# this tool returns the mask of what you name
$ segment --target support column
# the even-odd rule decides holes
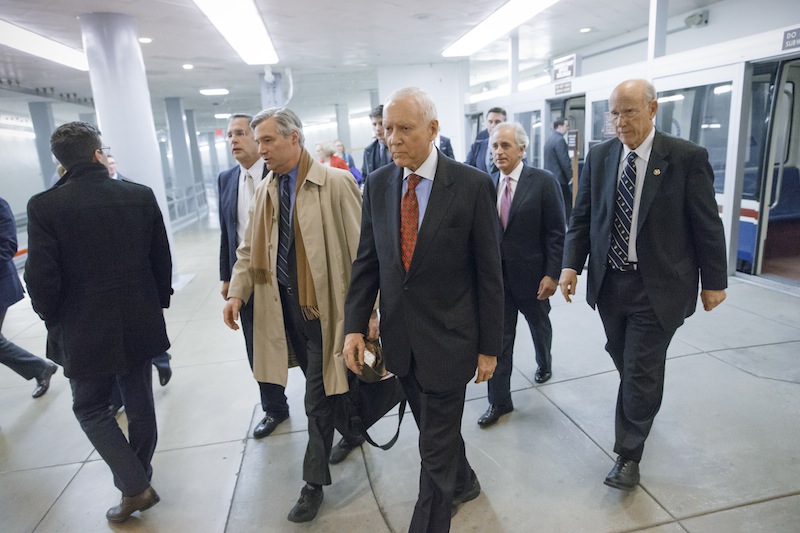
[[[28,104],[35,136],[36,149],[45,189],[50,188],[56,167],[50,147],[50,138],[55,127],[52,111],[51,103],[47,102],[29,102]]]
[[[80,15],[83,44],[89,67],[90,80],[98,122],[105,145],[111,146],[119,166],[131,180],[146,185],[152,189],[161,209],[173,255],[173,268],[177,270],[177,263],[173,244],[172,231],[156,132],[144,65],[134,19],[126,15],[114,13],[92,13]]]
[[[193,110],[186,110],[185,112],[190,154],[191,158],[194,175],[195,194],[199,210],[204,209],[207,205],[205,193],[205,189],[202,160],[199,148],[195,118]]]
[[[349,106],[346,104],[336,104],[337,133],[338,139],[342,141],[347,150],[351,150],[351,139],[349,121]]]
[[[211,177],[214,184],[216,184],[216,179],[221,171],[216,146],[216,134],[212,131],[204,134],[208,148],[211,171],[212,175]]]
[[[509,77],[510,93],[512,94],[518,92],[519,80],[519,29],[514,29],[509,36]]]
[[[183,105],[181,99],[177,97],[166,97],[165,103],[174,172],[173,185],[176,200],[183,203],[179,208],[179,216],[184,217],[197,212],[197,205],[194,194],[194,172],[190,155],[188,135]]]
[[[650,0],[648,39],[648,62],[656,58],[664,56],[666,52],[667,24],[668,14],[668,0]]]

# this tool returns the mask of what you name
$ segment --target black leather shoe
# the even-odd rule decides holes
[[[469,501],[473,500],[478,497],[481,491],[481,487],[476,474],[472,471],[472,478],[463,492],[454,496],[452,501],[451,514],[451,518],[456,514],[460,505]]]
[[[159,378],[159,382],[161,386],[167,385],[171,378],[172,374],[172,369],[169,367],[164,369],[157,367]]]
[[[329,464],[338,464],[345,460],[352,450],[360,446],[365,442],[365,438],[359,435],[357,438],[348,440],[346,437],[342,437],[340,441],[332,448],[329,458]]]
[[[255,428],[253,432],[253,437],[257,439],[263,438],[271,434],[276,429],[279,424],[288,419],[289,415],[287,414],[282,416],[278,416],[266,415]]]
[[[604,484],[617,489],[628,491],[634,490],[640,479],[639,466],[636,461],[626,459],[619,455],[614,466],[605,479]]]
[[[160,501],[160,497],[152,487],[149,487],[137,495],[129,497],[123,496],[119,505],[111,508],[107,511],[106,516],[109,521],[117,523],[126,521],[134,512],[147,510]]]
[[[536,383],[541,384],[547,382],[552,376],[552,372],[548,370],[537,369],[534,378]]]
[[[495,424],[500,418],[500,417],[513,411],[513,406],[502,406],[490,405],[486,412],[478,418],[478,425],[482,428],[486,428]]]
[[[321,505],[324,496],[322,487],[311,487],[308,484],[302,488],[300,497],[297,502],[288,515],[288,520],[296,523],[307,522],[314,519]]]
[[[47,365],[45,369],[36,379],[37,384],[32,394],[32,398],[38,398],[45,394],[49,388],[51,378],[56,372],[58,368],[56,364],[46,360]]]

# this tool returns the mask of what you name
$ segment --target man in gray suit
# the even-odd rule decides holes
[[[702,283],[701,297],[704,309],[710,312],[726,298],[727,278],[725,238],[714,195],[713,174],[705,148],[655,130],[653,122],[658,106],[654,86],[645,80],[628,80],[615,87],[609,99],[610,113],[618,138],[599,144],[588,153],[565,242],[560,287],[567,302],[574,293],[578,277],[588,256],[587,304],[598,308],[608,341],[606,347],[620,375],[616,412],[616,463],[604,481],[607,486],[632,491],[639,482],[639,466],[645,442],[662,401],[667,348],[677,328],[696,310],[698,283]]]

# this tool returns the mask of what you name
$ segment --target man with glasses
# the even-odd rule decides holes
[[[586,158],[564,247],[560,289],[569,303],[588,254],[587,304],[598,309],[607,337],[606,347],[620,375],[616,412],[616,463],[604,481],[607,486],[623,490],[634,490],[639,481],[639,466],[645,442],[662,401],[667,348],[677,328],[696,310],[698,283],[702,283],[701,298],[704,310],[711,311],[726,298],[727,267],[724,231],[714,196],[713,175],[706,149],[685,140],[656,131],[653,122],[658,106],[654,86],[645,80],[628,80],[615,87],[608,102],[617,137],[593,147]]]
[[[47,330],[47,357],[62,365],[72,387],[73,411],[88,439],[113,472],[114,482],[123,495],[120,503],[105,514],[110,522],[124,522],[132,513],[150,508],[161,500],[150,484],[153,470],[151,464],[157,441],[156,419],[153,400],[151,360],[169,347],[162,309],[170,306],[172,261],[162,214],[151,188],[109,178],[106,156],[98,131],[86,122],[71,122],[58,127],[51,136],[51,151],[66,170],[62,184],[33,196],[28,204],[28,257],[24,274],[33,308],[45,322]],[[108,409],[112,387],[120,387],[128,417],[127,439]]]

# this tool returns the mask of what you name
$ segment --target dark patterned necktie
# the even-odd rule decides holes
[[[291,202],[290,189],[290,175],[283,175],[279,177],[281,181],[280,202],[279,239],[279,247],[277,257],[277,279],[280,285],[289,286],[290,282],[289,273],[289,250],[291,233],[290,206]]]
[[[404,267],[407,271],[410,265],[416,244],[419,220],[419,207],[415,189],[422,177],[411,173],[408,177],[408,186],[407,191],[402,199],[401,206],[401,243],[402,259]]]
[[[624,170],[618,184],[616,198],[614,222],[612,229],[612,240],[608,258],[615,268],[621,269],[628,263],[630,234],[632,223],[633,208],[635,193],[636,168],[635,163],[637,155],[632,150],[626,159]]]

